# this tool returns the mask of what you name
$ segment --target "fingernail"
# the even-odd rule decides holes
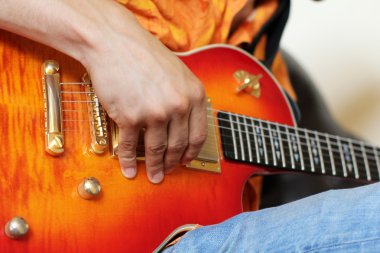
[[[158,171],[158,172],[152,175],[150,175],[150,181],[155,184],[156,184],[160,183],[163,179],[164,178],[164,174],[163,171]]]
[[[132,167],[130,168],[122,168],[122,173],[125,177],[130,179],[135,177],[136,175],[136,169]]]

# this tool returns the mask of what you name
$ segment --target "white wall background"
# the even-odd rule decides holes
[[[290,19],[282,41],[282,47],[292,54],[305,68],[316,83],[320,91],[324,97],[334,117],[346,128],[355,134],[373,143],[380,144],[380,20],[380,0],[327,0],[320,2],[316,2],[309,0],[293,0]]]

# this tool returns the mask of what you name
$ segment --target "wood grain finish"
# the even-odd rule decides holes
[[[88,151],[90,140],[85,103],[64,103],[63,109],[76,111],[64,112],[65,144],[65,153],[59,157],[52,157],[44,152],[44,118],[41,73],[41,64],[48,59],[57,60],[61,66],[62,82],[78,82],[85,71],[80,64],[56,51],[6,32],[0,30],[0,80],[1,84],[0,103],[0,135],[2,141],[0,147],[0,227],[4,227],[7,221],[17,215],[25,218],[30,226],[30,232],[27,237],[20,240],[10,240],[0,231],[0,253],[34,252],[151,252],[174,228],[187,223],[196,223],[204,225],[217,223],[241,212],[241,194],[244,183],[252,173],[266,173],[263,168],[234,163],[222,160],[222,174],[202,172],[179,167],[159,185],[148,183],[143,162],[138,164],[138,176],[132,180],[125,179],[120,172],[117,160],[110,158],[109,154],[97,156]],[[262,72],[261,68],[247,56],[227,48],[215,48],[180,57],[202,81],[215,109],[230,111],[286,124],[292,124],[292,118],[282,93],[265,72],[262,81],[262,98],[256,99],[245,93],[235,94],[236,84],[232,74],[235,70],[243,69],[254,73]],[[87,201],[80,198],[76,189],[82,179],[89,176],[96,177],[103,185],[103,194],[98,200]],[[64,100],[75,99],[86,99],[81,95],[64,94]],[[80,91],[80,86],[63,86],[65,90]]]

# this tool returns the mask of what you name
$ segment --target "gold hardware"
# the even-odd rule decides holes
[[[64,151],[64,141],[62,119],[62,106],[60,88],[60,82],[59,65],[56,61],[48,60],[43,63],[42,68],[44,100],[45,112],[45,151],[54,156],[61,155]]]
[[[197,158],[192,161],[186,165],[186,167],[201,170],[214,172],[221,173],[220,165],[218,147],[218,140],[216,135],[215,124],[213,116],[212,110],[208,110],[208,136],[204,145]],[[113,157],[117,157],[118,152],[118,148],[119,130],[116,124],[112,121],[110,121],[111,137],[111,152]],[[144,153],[143,140],[143,136],[144,130],[140,134],[136,158],[138,160],[145,160]],[[211,108],[211,104],[209,99],[208,104],[208,108]]]
[[[101,185],[100,183],[97,179],[93,177],[89,177],[89,178],[84,179],[78,187],[78,194],[83,198],[87,200],[93,199],[99,196],[101,192]]]
[[[234,76],[239,85],[238,89],[237,87],[237,92],[245,91],[257,98],[259,98],[261,94],[261,85],[259,81],[262,77],[262,75],[261,74],[255,75],[251,74],[248,72],[243,70],[239,70],[234,73]]]
[[[192,161],[186,165],[186,167],[201,170],[219,173],[221,173],[221,168],[219,158],[218,145],[218,141],[215,128],[216,122],[214,122],[213,111],[209,109],[211,108],[211,102],[208,98],[208,106],[207,104],[208,110],[208,135],[206,141],[203,146],[197,158]]]
[[[90,129],[91,139],[91,144],[90,146],[92,151],[96,154],[103,154],[108,146],[108,136],[106,112],[102,107],[99,101],[97,96],[94,92],[91,82],[90,76],[86,73],[82,79],[85,84],[84,86],[89,101],[92,101],[89,103],[87,103],[88,108]]]
[[[29,230],[29,226],[25,219],[17,216],[13,218],[5,225],[5,232],[6,236],[12,239],[18,239],[25,236],[28,232]]]

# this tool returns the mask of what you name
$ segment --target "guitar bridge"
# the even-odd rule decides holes
[[[87,103],[88,108],[91,139],[91,143],[90,147],[93,152],[98,155],[103,154],[108,147],[108,140],[107,119],[106,112],[102,107],[95,93],[91,83],[91,80],[88,74],[85,74],[81,80],[86,84],[84,84],[86,95],[88,99],[89,103]]]

